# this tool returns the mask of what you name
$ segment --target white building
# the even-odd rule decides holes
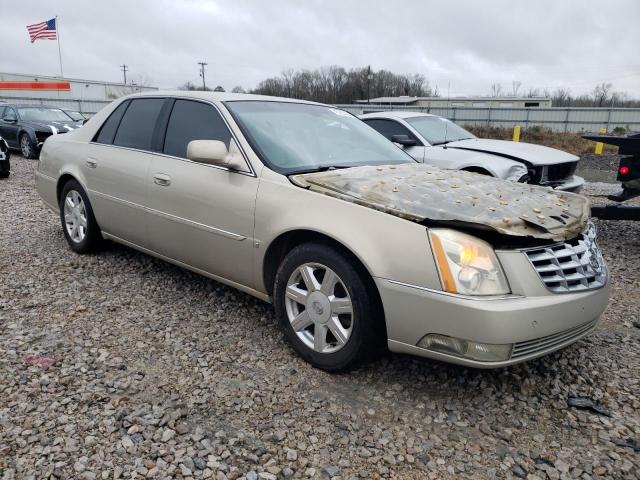
[[[113,82],[56,77],[39,75],[8,73],[0,72],[0,100],[14,103],[43,104],[77,110],[87,113],[94,113],[112,101],[122,96],[143,91],[149,91],[158,90],[158,88]]]

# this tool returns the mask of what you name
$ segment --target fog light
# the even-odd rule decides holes
[[[429,350],[484,362],[494,362],[507,360],[511,357],[512,344],[488,344],[475,342],[437,334],[427,334],[418,342],[417,346]]]

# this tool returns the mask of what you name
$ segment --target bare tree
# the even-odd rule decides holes
[[[154,82],[153,81],[151,77],[145,73],[141,73],[134,76],[130,77],[130,83],[140,87],[147,87],[152,86]]]
[[[230,91],[233,93],[246,93],[245,89],[241,86],[236,86]]]
[[[572,99],[570,94],[570,90],[568,88],[558,87],[551,95],[552,102],[552,106],[557,107],[564,107],[569,106]]]
[[[500,97],[502,94],[502,87],[500,83],[494,83],[491,85],[490,92],[490,96],[495,97]]]
[[[266,79],[260,82],[252,92],[261,94],[313,100],[331,104],[350,103],[356,100],[366,99],[369,83],[371,98],[385,96],[429,96],[435,94],[423,74],[403,75],[384,70],[372,71],[372,79],[368,80],[368,67],[347,70],[337,65],[332,65],[313,70],[303,70],[299,71],[287,70],[282,72],[280,76]]]
[[[604,82],[595,87],[592,94],[595,102],[598,107],[602,107],[605,103],[609,97],[612,89],[612,84]]]
[[[529,88],[525,96],[528,98],[531,98],[540,97],[541,95],[540,89],[536,88]]]
[[[516,80],[512,81],[512,88],[511,95],[515,97],[517,97],[519,92],[520,87],[522,86],[522,82],[518,81],[519,80]]]

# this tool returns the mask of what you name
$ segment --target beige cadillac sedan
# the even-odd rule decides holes
[[[345,370],[385,349],[476,367],[500,367],[535,358],[571,344],[593,330],[608,301],[607,269],[597,245],[595,229],[588,221],[589,201],[579,195],[419,164],[370,127],[346,112],[323,105],[275,97],[187,92],[158,92],[122,98],[99,112],[80,129],[45,141],[36,176],[37,188],[44,202],[59,215],[69,247],[81,254],[98,250],[105,239],[122,243],[272,302],[286,338],[300,355],[315,366],[331,371]]]

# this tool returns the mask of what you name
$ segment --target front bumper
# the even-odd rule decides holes
[[[576,175],[572,175],[557,185],[552,185],[555,190],[567,191],[577,193],[581,190],[585,182],[584,178]]]
[[[492,299],[470,298],[400,283],[387,279],[375,278],[381,296],[387,321],[388,346],[391,351],[410,354],[478,368],[491,368],[508,366],[542,356],[571,344],[592,331],[608,303],[609,289],[608,284],[599,289],[580,293],[562,294],[549,294],[540,289],[537,296],[511,295]],[[426,334],[440,334],[460,339],[489,344],[514,344],[510,359],[498,362],[483,362],[417,347],[419,340]]]

